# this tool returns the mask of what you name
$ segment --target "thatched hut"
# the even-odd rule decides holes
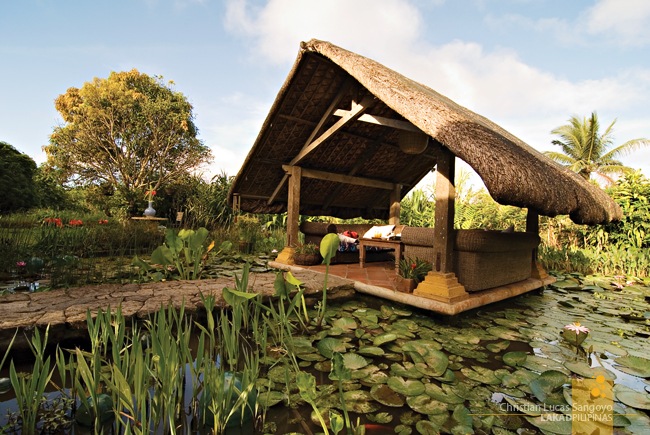
[[[585,224],[604,223],[621,218],[621,210],[604,192],[574,173],[562,167],[491,121],[459,105],[428,87],[412,80],[372,60],[323,41],[313,40],[301,44],[299,54],[268,115],[257,138],[231,188],[229,199],[232,206],[243,211],[258,213],[288,213],[288,250],[297,243],[299,215],[323,215],[344,218],[360,217],[384,219],[399,224],[399,201],[435,167],[437,171],[436,242],[434,246],[440,259],[436,273],[450,274],[453,243],[449,235],[453,229],[454,197],[454,155],[469,164],[481,178],[492,197],[499,203],[528,209],[527,231],[537,232],[538,216],[569,215],[574,222]]]

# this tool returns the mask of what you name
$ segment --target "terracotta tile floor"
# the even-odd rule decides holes
[[[395,280],[396,274],[394,261],[388,262],[368,262],[364,268],[360,268],[359,263],[343,264],[338,264],[330,265],[329,274],[341,277],[388,289],[395,290]],[[306,269],[324,273],[326,268],[323,264],[312,266],[297,266]]]

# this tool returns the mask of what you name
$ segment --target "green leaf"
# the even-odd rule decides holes
[[[336,255],[340,242],[338,235],[333,233],[330,233],[325,235],[321,241],[320,246],[320,252],[322,257],[325,264],[329,265],[332,258]]]
[[[619,370],[632,375],[644,378],[650,378],[650,360],[646,358],[630,355],[626,356],[623,356],[616,359],[615,362],[620,365],[615,368]]]
[[[508,352],[508,353],[504,354],[502,358],[504,363],[510,366],[515,367],[521,366],[525,363],[528,356],[526,352],[518,351]]]
[[[345,344],[342,340],[330,337],[327,337],[320,340],[316,346],[319,351],[323,356],[327,358],[331,358],[334,356],[334,352],[344,352],[347,350],[347,346]]]

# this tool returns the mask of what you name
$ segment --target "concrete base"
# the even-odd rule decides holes
[[[446,315],[453,315],[496,302],[517,296],[555,282],[555,278],[550,276],[543,280],[532,278],[515,283],[478,292],[472,292],[468,293],[468,297],[462,300],[450,303],[416,295],[417,294],[407,294],[358,282],[355,282],[355,288],[358,292],[369,294]]]

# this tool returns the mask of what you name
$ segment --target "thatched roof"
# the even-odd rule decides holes
[[[576,174],[562,167],[489,120],[459,105],[428,87],[414,81],[372,60],[323,41],[312,40],[302,44],[297,58],[268,115],[256,140],[233,184],[229,196],[230,204],[238,195],[241,210],[256,213],[279,213],[287,210],[287,186],[284,165],[294,164],[303,168],[300,213],[306,215],[325,215],[346,218],[361,216],[368,218],[387,218],[391,185],[402,185],[401,198],[435,167],[435,149],[441,145],[469,164],[482,179],[493,198],[501,204],[529,208],[548,216],[567,214],[577,223],[594,224],[620,219],[622,211],[605,193]],[[432,138],[426,150],[418,155],[405,154],[398,146],[400,131],[414,126]],[[324,138],[319,145],[304,151],[306,145]]]

